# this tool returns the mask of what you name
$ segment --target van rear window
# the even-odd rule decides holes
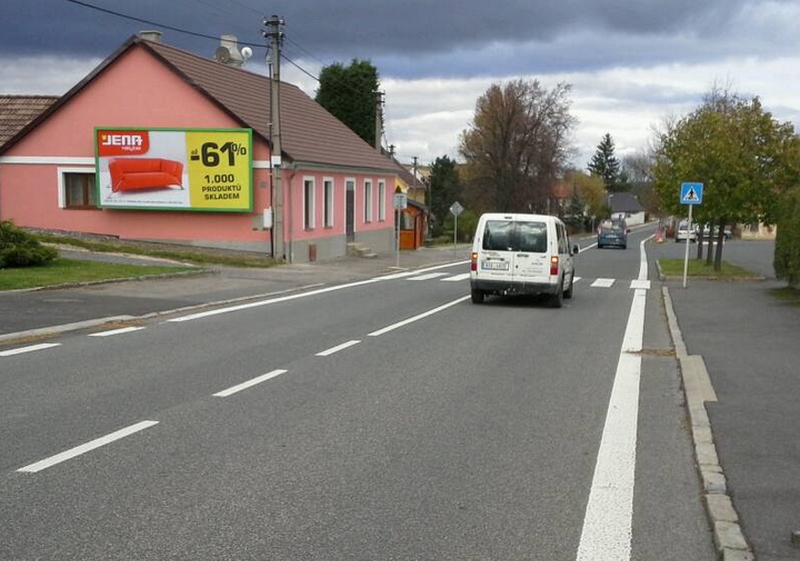
[[[491,220],[486,222],[482,240],[482,249],[493,251],[513,251],[539,253],[547,252],[547,225],[543,222],[529,222],[525,221],[519,222],[499,220]]]

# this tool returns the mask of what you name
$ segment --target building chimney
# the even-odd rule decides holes
[[[162,32],[155,30],[143,30],[138,33],[140,38],[146,40],[159,43],[161,42]]]

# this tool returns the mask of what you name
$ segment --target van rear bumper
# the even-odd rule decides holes
[[[470,279],[470,286],[472,290],[478,289],[488,293],[510,295],[554,294],[558,293],[558,283],[535,283],[506,281]]]

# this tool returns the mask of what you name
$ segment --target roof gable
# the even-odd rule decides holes
[[[8,138],[0,139],[0,153],[4,152],[66,103],[131,48],[141,48],[159,60],[216,105],[269,142],[270,138],[271,79],[265,76],[225,65],[164,44],[134,36],[129,39],[62,97],[53,102],[15,133],[10,133]],[[314,165],[350,169],[366,169],[396,174],[396,169],[390,160],[373,148],[296,86],[281,81],[280,88],[281,120],[281,143],[284,156],[295,162]]]
[[[629,213],[637,213],[645,210],[636,197],[636,196],[629,192],[617,192],[610,195],[610,205],[612,213],[624,212]]]

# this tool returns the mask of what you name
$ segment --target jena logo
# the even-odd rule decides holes
[[[119,131],[99,130],[97,139],[98,151],[98,156],[134,155],[138,155],[147,153],[149,146],[149,138],[148,131]]]

